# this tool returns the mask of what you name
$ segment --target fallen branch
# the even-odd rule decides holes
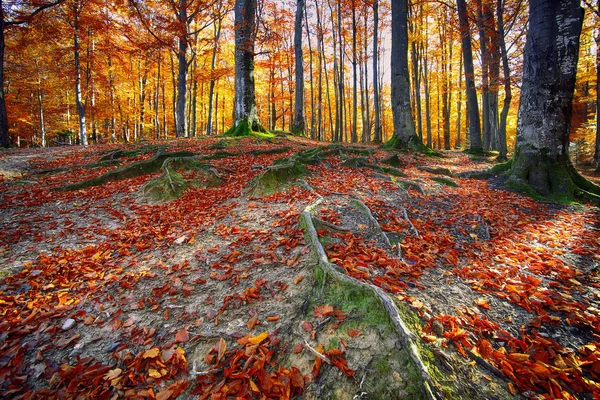
[[[406,208],[402,207],[401,209],[402,211],[403,217],[407,222],[409,225],[409,229],[414,236],[419,237],[419,235],[418,231],[414,225],[410,220]]]
[[[331,365],[331,361],[327,357],[320,353],[315,349],[309,345],[309,344],[305,339],[304,343],[306,348],[317,357],[319,358],[328,364]]]

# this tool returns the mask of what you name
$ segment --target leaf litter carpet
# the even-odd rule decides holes
[[[343,166],[356,148],[330,155],[310,166],[302,182],[267,196],[252,198],[244,195],[245,186],[275,161],[318,144],[305,140],[277,139],[274,144],[247,139],[229,141],[227,153],[210,160],[225,182],[217,187],[187,189],[179,199],[151,205],[141,197],[141,186],[159,173],[114,181],[69,193],[52,189],[102,174],[116,167],[82,168],[117,148],[111,145],[45,150],[14,150],[0,154],[0,165],[10,165],[10,172],[0,179],[0,261],[3,269],[0,285],[0,398],[143,398],[152,399],[195,398],[349,398],[376,391],[373,374],[394,372],[397,386],[385,398],[428,397],[421,389],[414,388],[403,364],[379,371],[371,362],[383,353],[391,359],[399,346],[393,333],[366,323],[346,304],[329,304],[297,218],[304,208],[322,198],[314,213],[323,224],[317,228],[329,260],[355,279],[380,287],[396,299],[419,338],[419,347],[434,375],[433,395],[490,398],[600,398],[600,216],[596,208],[547,204],[496,188],[494,182],[453,177],[440,179],[439,166],[453,173],[489,167],[485,161],[473,161],[457,152],[440,159],[399,153],[403,179],[372,169]],[[207,156],[218,154],[218,138],[159,143],[171,151],[186,150]],[[390,153],[372,148],[361,148],[371,165],[379,165]],[[357,210],[354,200],[366,205],[377,226]],[[148,159],[152,154],[139,152],[122,163]]]

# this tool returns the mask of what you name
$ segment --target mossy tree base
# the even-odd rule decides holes
[[[143,186],[142,191],[143,195],[151,202],[161,202],[170,201],[180,197],[187,188],[203,188],[219,186],[223,183],[217,171],[211,164],[201,162],[191,157],[176,157],[165,160],[162,167],[162,174],[157,178],[148,182]]]
[[[275,137],[275,135],[269,132],[257,121],[252,122],[247,120],[242,120],[237,123],[238,124],[233,126],[227,131],[222,135],[228,137],[247,137],[252,136],[262,138],[267,138],[271,139]]]
[[[430,156],[442,156],[442,154],[431,149],[423,144],[417,136],[413,136],[408,142],[404,142],[400,140],[395,136],[393,136],[389,141],[382,145],[382,149],[387,150],[412,151],[424,154]]]
[[[567,154],[556,160],[549,158],[543,149],[538,149],[528,146],[523,146],[517,149],[510,163],[511,167],[506,186],[526,193],[535,198],[565,203],[571,202],[577,198],[592,201],[595,205],[600,206],[600,186],[594,184],[581,176],[572,165]]]

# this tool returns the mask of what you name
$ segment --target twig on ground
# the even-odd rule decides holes
[[[320,353],[308,344],[308,343],[305,339],[304,343],[307,349],[317,357],[319,358],[328,364],[332,365],[331,364],[331,361],[327,357]]]

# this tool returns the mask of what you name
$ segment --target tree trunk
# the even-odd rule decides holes
[[[457,5],[461,37],[462,48],[464,63],[465,78],[469,118],[470,151],[477,153],[482,152],[483,148],[482,146],[480,121],[476,90],[475,89],[473,61],[470,32],[468,24],[467,11],[465,0],[457,0]]]
[[[503,70],[504,90],[505,97],[500,117],[498,129],[498,148],[499,154],[498,159],[502,161],[507,160],[507,144],[506,131],[507,119],[512,97],[510,75],[510,69],[508,61],[508,57],[505,40],[502,0],[498,0],[496,12],[497,12],[498,28],[498,40],[501,54]]]
[[[222,17],[220,16],[217,18],[215,18],[213,29],[213,47],[211,61],[211,78],[209,84],[208,114],[208,121],[206,135],[209,136],[213,133],[213,102],[215,87],[216,80],[214,76],[216,65],[219,41],[221,33],[222,21]],[[221,10],[221,1],[219,1],[218,9]],[[215,119],[218,125],[218,120],[216,117]]]
[[[426,127],[426,145],[431,148],[432,146],[432,129],[431,124],[430,101],[430,89],[428,73],[429,69],[428,64],[428,58],[427,43],[425,43],[425,47],[422,52],[423,56],[421,63],[421,71],[425,93],[425,105]]]
[[[37,57],[34,61],[36,67],[37,75],[37,90],[38,112],[39,120],[40,124],[40,128],[41,146],[46,148],[46,133],[44,117],[43,98],[41,84],[41,74]]]
[[[311,116],[310,129],[310,135],[311,139],[315,139],[315,113],[314,90],[313,63],[313,52],[310,32],[309,27],[307,11],[307,5],[305,1],[303,5],[304,10],[303,10],[305,18],[306,24],[305,23],[306,29],[307,39],[309,50],[309,65],[310,87]]]
[[[568,151],[573,99],[576,77],[580,36],[584,13],[577,0],[561,0],[557,1],[537,0],[530,0],[529,7],[530,11],[529,28],[524,52],[523,79],[518,119],[517,138],[509,183],[516,186],[533,188],[540,195],[572,198],[575,190],[572,179],[574,170],[570,163]]]
[[[455,147],[458,150],[461,146],[461,119],[462,97],[462,79],[463,63],[462,52],[459,59],[459,80],[458,89],[457,112],[457,135]]]
[[[476,0],[477,12],[477,24],[479,32],[479,37],[481,57],[482,85],[482,123],[483,145],[483,149],[486,151],[490,151],[491,139],[489,113],[489,66],[488,43],[488,37],[485,29],[484,14],[482,0]]]
[[[422,144],[415,132],[415,128],[410,103],[410,88],[408,68],[408,0],[392,0],[392,40],[391,63],[391,78],[392,94],[391,98],[394,126],[394,134],[391,145],[398,148],[412,148],[416,149]]]
[[[177,59],[178,63],[177,84],[176,115],[176,137],[185,137],[186,133],[185,124],[186,126],[185,115],[186,102],[187,80],[187,70],[188,66],[187,55],[188,43],[186,35],[187,33],[187,17],[186,0],[180,0],[180,3],[178,13],[178,22],[182,25],[179,30],[184,30],[178,38],[178,44]]]
[[[78,114],[79,134],[79,141],[81,145],[87,146],[88,144],[86,129],[86,123],[85,114],[86,108],[82,99],[81,78],[80,44],[79,43],[79,17],[80,7],[79,2],[76,2],[73,7],[73,44],[75,72],[75,94],[76,106]]]
[[[292,134],[303,134],[305,129],[304,112],[304,79],[303,62],[302,39],[302,26],[304,7],[304,0],[297,0],[297,3],[295,19],[294,42],[295,68],[295,103],[293,123]]]
[[[355,0],[353,0],[351,5],[352,9],[352,53],[353,83],[353,99],[352,120],[352,124],[351,139],[352,143],[356,143],[358,141],[357,132],[357,127],[358,115],[357,110],[358,106],[357,93],[357,36],[356,9],[356,4]]]
[[[247,134],[249,130],[259,132],[264,132],[264,128],[259,123],[256,104],[254,74],[255,19],[256,9],[256,0],[236,0],[235,7],[235,107],[234,105],[235,117],[234,126],[230,132],[234,136]]]
[[[7,148],[10,147],[9,127],[6,106],[5,102],[4,87],[5,78],[4,75],[4,66],[5,44],[5,21],[4,8],[0,6],[0,146]]]
[[[375,118],[373,137],[374,141],[378,143],[382,142],[380,112],[380,100],[378,82],[379,84],[378,69],[378,61],[379,53],[378,49],[379,23],[379,0],[374,0],[373,5],[373,33],[373,70],[374,102],[374,120]]]

